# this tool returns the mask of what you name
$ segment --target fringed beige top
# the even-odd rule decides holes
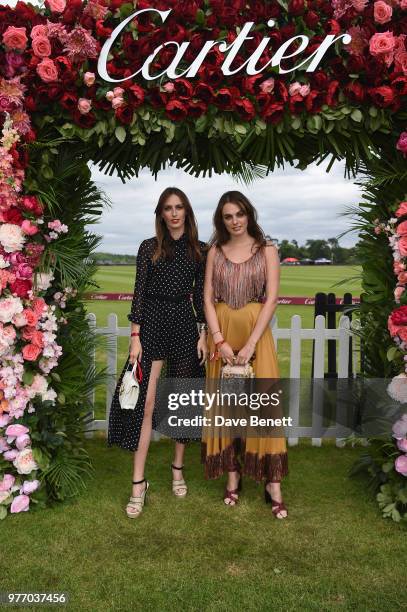
[[[224,302],[234,309],[241,308],[250,302],[257,301],[264,297],[267,275],[265,254],[263,247],[257,249],[255,253],[246,261],[239,263],[232,262],[225,255],[219,246],[215,253],[213,273],[213,284],[215,300]]]

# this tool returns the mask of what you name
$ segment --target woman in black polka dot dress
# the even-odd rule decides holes
[[[165,359],[167,377],[200,378],[206,377],[204,364],[207,355],[206,328],[203,307],[203,285],[206,254],[205,243],[198,241],[196,223],[190,202],[182,190],[168,187],[161,195],[156,208],[156,237],[143,241],[138,251],[135,287],[129,319],[131,323],[130,353],[120,377],[113,397],[109,420],[108,443],[134,452],[133,491],[125,512],[130,518],[137,517],[142,511],[148,484],[144,477],[144,468],[152,432],[155,425],[154,408],[157,381]],[[138,402],[134,410],[121,410],[118,395],[124,373],[138,358],[143,374]],[[175,442],[172,490],[177,497],[184,497],[188,490],[182,474],[185,440]]]

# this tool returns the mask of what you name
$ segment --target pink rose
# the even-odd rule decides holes
[[[29,326],[34,326],[37,324],[38,320],[38,315],[34,310],[30,309],[25,309],[23,312],[24,315],[26,320],[26,324]]]
[[[0,452],[4,452],[10,450],[10,446],[7,443],[5,438],[4,437],[0,437]],[[1,484],[0,486],[1,487]],[[0,489],[1,491],[1,488]]]
[[[44,58],[50,56],[52,51],[51,46],[49,39],[45,36],[38,36],[34,38],[32,43],[32,47],[34,54],[38,57]]]
[[[382,24],[386,23],[391,20],[392,14],[392,7],[382,0],[379,0],[374,3],[374,18],[377,23]]]
[[[407,0],[401,0],[400,4],[400,8],[404,10],[407,10]]]
[[[30,436],[27,434],[23,434],[25,435],[18,436],[15,441],[15,444],[18,450],[22,450],[26,447],[30,445],[31,441]]]
[[[274,78],[271,77],[260,84],[260,90],[264,93],[270,93],[274,90],[275,82]]]
[[[112,101],[112,108],[115,109],[119,108],[120,107],[124,104],[124,100],[123,97],[119,96],[118,97],[114,97]]]
[[[108,91],[105,96],[108,101],[111,102],[114,98],[115,97],[113,91]]]
[[[354,7],[356,11],[361,12],[364,10],[368,2],[368,0],[351,0],[351,3],[353,7]]]
[[[13,475],[9,474],[5,474],[3,478],[2,482],[0,482],[0,491],[5,491],[9,490],[13,486],[15,481],[15,477]]]
[[[23,484],[22,488],[20,489],[20,493],[22,493],[28,495],[30,494],[39,488],[40,484],[41,483],[37,480],[34,480],[30,481],[25,481]]]
[[[7,344],[12,344],[16,337],[16,332],[13,326],[9,325],[3,327],[2,332],[1,331],[3,338],[9,343]]]
[[[407,438],[405,438],[401,440],[397,440],[397,448],[403,452],[407,453]]]
[[[32,450],[31,448],[26,448],[19,452],[16,458],[14,459],[13,464],[16,467],[19,474],[30,474],[33,470],[37,470],[38,466],[35,461],[33,457]]]
[[[407,257],[407,238],[406,236],[402,236],[398,241],[397,246],[401,256],[403,257]]]
[[[44,58],[37,66],[36,69],[37,73],[44,82],[54,82],[58,80],[58,72],[57,68],[52,60],[48,58]]]
[[[65,10],[66,6],[66,0],[46,0],[46,4],[52,12],[59,13],[61,13]]]
[[[32,304],[32,308],[39,318],[40,317],[44,311],[46,307],[46,303],[44,299],[44,298],[39,297],[35,298]]]
[[[305,84],[300,87],[299,93],[302,97],[306,97],[310,92],[310,88],[311,89],[309,84]]]
[[[122,96],[123,92],[124,94],[124,89],[120,87],[115,87],[113,91],[114,97]]]
[[[79,98],[77,107],[80,113],[83,114],[88,114],[91,109],[91,104],[92,106],[91,100],[84,98]]]
[[[36,38],[38,36],[47,36],[48,34],[48,30],[46,25],[41,24],[39,25],[34,25],[32,29],[30,35],[32,39]]]
[[[12,449],[14,450],[11,450],[4,452],[3,457],[8,461],[14,461],[18,454],[18,452],[16,449]]]
[[[400,299],[403,294],[405,290],[405,287],[401,286],[397,286],[394,291],[394,296],[396,303],[400,303]],[[404,272],[403,274],[405,274]]]
[[[41,353],[41,349],[36,345],[32,344],[28,344],[23,347],[22,352],[23,358],[28,361],[35,361]]]
[[[20,263],[17,268],[16,274],[17,278],[31,278],[33,273],[33,271],[32,267],[25,263]]]
[[[401,217],[399,216],[407,215],[407,201],[405,202],[401,202],[398,208],[395,213],[396,217]]]
[[[388,319],[388,329],[391,336],[391,337],[395,337],[399,332],[401,328],[401,326],[399,325],[395,325],[392,321],[390,316]]]
[[[289,85],[289,95],[292,96],[298,94],[301,87],[301,85],[299,82],[295,82]]]
[[[31,341],[32,343],[40,348],[44,348],[44,344],[43,335],[41,331],[35,330],[32,335]]]
[[[26,35],[26,27],[19,27],[9,26],[3,34],[3,43],[7,49],[21,50],[25,49],[27,45],[28,39]]]
[[[13,317],[12,321],[15,326],[19,328],[25,326],[27,323],[25,316],[23,312],[19,313],[18,313]]]
[[[84,77],[84,81],[85,85],[89,87],[93,85],[95,82],[95,74],[91,72],[85,72]]]
[[[396,229],[396,233],[400,236],[403,236],[407,234],[407,221],[404,221],[398,225]]]
[[[396,471],[404,476],[407,476],[407,455],[402,455],[398,457],[397,458],[395,462],[395,469]]]
[[[30,498],[26,495],[19,495],[14,498],[14,499],[11,505],[10,510],[11,513],[18,513],[24,511],[28,511],[29,509]]]
[[[171,82],[168,82],[163,85],[163,87],[164,91],[168,93],[173,93],[175,89],[175,85]]]
[[[37,226],[33,224],[30,220],[26,219],[25,218],[21,225],[21,228],[23,232],[27,235],[35,235],[39,230]]]
[[[26,434],[30,431],[29,430],[26,426],[19,424],[15,424],[13,425],[9,425],[6,430],[5,433],[7,437],[17,437],[21,435]]]
[[[403,131],[405,132],[402,132],[399,138],[398,142],[396,146],[397,150],[402,151],[403,155],[407,155],[407,131]]]
[[[371,38],[369,44],[370,53],[375,56],[386,54],[393,52],[396,43],[396,39],[391,31],[387,31],[382,33],[375,33]]]

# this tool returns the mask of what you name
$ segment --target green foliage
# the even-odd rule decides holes
[[[395,446],[394,442],[388,442],[381,439],[371,439],[369,446],[369,450],[365,451],[353,465],[349,473],[351,477],[361,474],[367,475],[368,483],[368,487],[375,496],[384,518],[391,518],[393,521],[407,523],[407,479],[394,469],[394,460],[400,454]]]

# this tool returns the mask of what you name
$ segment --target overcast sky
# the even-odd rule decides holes
[[[359,191],[354,183],[344,178],[344,164],[335,164],[328,175],[322,166],[313,166],[302,172],[289,167],[283,171],[277,171],[267,178],[258,181],[249,187],[239,185],[226,176],[215,176],[210,179],[197,179],[175,169],[163,170],[156,181],[147,171],[124,185],[118,178],[106,176],[96,169],[92,170],[93,178],[109,196],[113,205],[111,209],[106,210],[100,223],[92,229],[104,237],[98,250],[119,253],[135,253],[141,240],[154,234],[154,210],[159,195],[165,187],[174,185],[184,190],[191,200],[198,222],[201,239],[206,240],[211,232],[213,211],[221,194],[228,189],[240,189],[247,195],[258,210],[260,223],[267,234],[279,239],[296,239],[300,244],[309,238],[331,238],[349,228],[350,220],[342,215],[347,205],[358,204],[360,197]],[[341,239],[342,246],[352,246],[357,240],[356,234],[351,234]],[[15,0],[0,0],[0,4],[15,4]],[[41,4],[37,0],[32,0],[33,4]]]
[[[344,178],[344,165],[336,164],[327,175],[323,167],[314,165],[303,172],[289,167],[285,170],[279,170],[249,186],[241,185],[226,175],[215,175],[211,178],[199,179],[172,168],[161,172],[156,181],[147,170],[124,185],[118,178],[105,175],[94,168],[92,174],[95,181],[108,195],[112,202],[112,207],[106,210],[100,223],[92,230],[104,237],[98,250],[124,254],[133,254],[143,239],[154,234],[154,210],[160,194],[167,186],[175,186],[185,191],[191,202],[198,222],[200,239],[205,240],[210,237],[212,226],[212,216],[218,200],[222,193],[231,189],[241,190],[247,195],[257,209],[260,223],[266,234],[279,239],[295,239],[301,244],[311,237],[325,239],[337,236],[351,225],[349,219],[343,215],[346,206],[359,203],[360,197],[359,189],[353,182]],[[357,235],[351,234],[339,240],[342,246],[352,246],[356,241]]]

